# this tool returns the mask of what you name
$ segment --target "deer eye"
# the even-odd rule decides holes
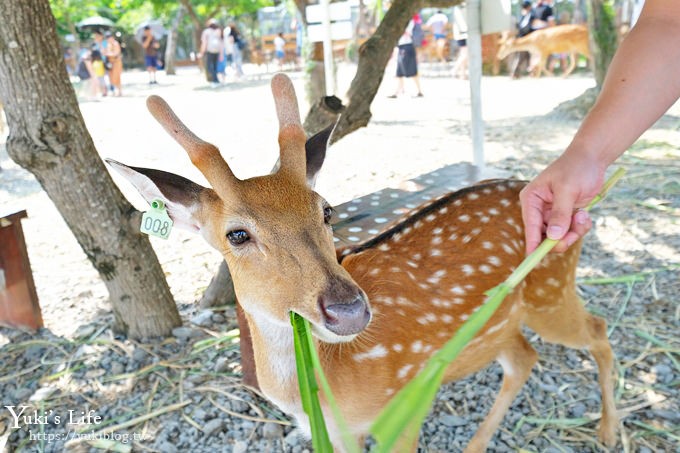
[[[244,230],[233,230],[235,231],[228,232],[226,236],[229,241],[233,246],[237,246],[242,245],[250,240],[249,234]]]
[[[324,208],[324,221],[326,224],[330,224],[330,219],[331,221],[334,211],[333,207],[327,206],[325,207]]]

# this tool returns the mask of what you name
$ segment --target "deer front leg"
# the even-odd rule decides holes
[[[484,452],[488,443],[500,424],[505,414],[520,390],[527,380],[538,357],[537,353],[522,335],[518,332],[514,338],[507,341],[503,350],[497,359],[503,369],[503,377],[502,386],[496,399],[488,415],[477,431],[465,450],[466,453],[475,453]]]

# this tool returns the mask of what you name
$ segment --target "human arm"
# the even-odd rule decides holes
[[[200,48],[198,54],[198,58],[201,58],[205,52],[207,47],[207,41],[206,30],[204,30],[201,35],[201,43]]]
[[[144,49],[148,49],[151,44],[153,40],[153,36],[149,34],[145,36],[143,41],[142,45]]]
[[[564,153],[528,185],[520,195],[524,223],[527,253],[533,251],[543,238],[543,234],[552,239],[561,239],[554,251],[564,251],[588,231],[592,224],[586,213],[574,209],[584,207],[603,185],[605,169],[615,160],[680,97],[680,2],[667,0],[647,0],[638,22],[621,45],[611,63],[599,97]]]

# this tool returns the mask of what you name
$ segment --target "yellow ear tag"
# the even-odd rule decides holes
[[[168,216],[164,202],[158,199],[154,199],[151,203],[151,209],[143,214],[140,230],[143,233],[164,239],[168,239],[173,223],[172,219]]]

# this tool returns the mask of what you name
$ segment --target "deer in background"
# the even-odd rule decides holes
[[[543,73],[554,75],[546,66],[548,58],[551,54],[570,54],[570,66],[563,70],[562,76],[566,77],[575,69],[578,53],[590,59],[588,31],[584,25],[558,25],[537,30],[523,37],[508,37],[501,42],[497,55],[498,59],[504,59],[513,52],[528,51],[532,56],[532,63],[535,62],[532,72],[534,76],[539,77]]]
[[[484,292],[505,279],[524,258],[524,237],[518,194],[524,184],[516,181],[496,180],[451,193],[417,209],[374,238],[342,254],[336,254],[331,226],[332,207],[310,186],[321,166],[332,129],[328,128],[306,141],[291,81],[279,73],[271,82],[279,120],[280,167],[274,174],[238,181],[216,147],[194,136],[161,98],[152,95],[147,102],[151,113],[186,150],[193,164],[205,175],[212,188],[206,188],[174,174],[107,161],[139,190],[146,200],[162,199],[176,225],[196,232],[223,255],[233,275],[234,286],[252,336],[257,376],[262,392],[283,411],[295,417],[303,432],[309,433],[308,418],[303,412],[298,389],[290,314],[293,310],[311,321],[315,344],[333,391],[353,434],[361,442],[378,413],[387,403],[485,300]],[[604,320],[586,312],[575,291],[575,273],[581,246],[577,244],[562,255],[551,255],[504,302],[497,312],[446,371],[447,382],[479,370],[495,360],[501,364],[504,375],[501,389],[491,411],[467,447],[467,452],[483,452],[517,393],[528,378],[538,355],[519,331],[526,324],[547,341],[590,350],[598,365],[603,406],[600,433],[603,442],[614,445],[617,421],[613,393],[613,359]],[[332,442],[340,449],[340,437],[327,406],[321,399]],[[401,445],[402,450],[414,449],[415,445]]]

